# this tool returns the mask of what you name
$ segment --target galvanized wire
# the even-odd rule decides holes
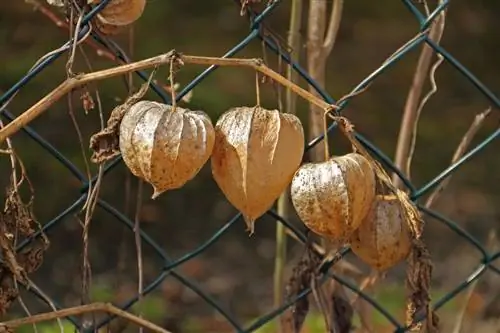
[[[410,196],[422,213],[439,221],[470,243],[482,255],[482,261],[472,273],[461,284],[433,304],[433,309],[439,309],[489,269],[500,274],[500,270],[491,264],[500,256],[500,252],[490,253],[480,242],[450,219],[417,203],[418,199],[437,186],[447,177],[476,155],[500,135],[499,128],[458,160],[420,188],[416,188],[381,150],[359,133],[355,133],[356,137],[367,150],[389,170],[396,173],[410,192]],[[237,332],[252,332],[278,316],[299,299],[311,293],[310,287],[282,306],[261,317],[248,327],[244,327],[231,313],[205,292],[194,282],[174,270],[179,266],[199,255],[220,240],[222,236],[240,220],[242,214],[237,214],[220,228],[208,239],[194,250],[175,260],[171,258],[148,234],[141,230],[140,235],[143,241],[152,247],[163,262],[161,273],[155,280],[144,288],[143,297],[157,288],[164,279],[170,275],[192,290],[224,317]],[[407,54],[424,43],[428,45],[439,54],[479,90],[496,108],[500,108],[500,99],[454,57],[441,46],[432,41],[428,36],[429,26],[448,5],[449,1],[444,1],[427,17],[409,0],[401,0],[402,4],[413,14],[420,27],[420,34],[405,45],[387,61],[368,76],[353,89],[352,93],[359,92]],[[292,61],[287,53],[282,50],[273,39],[266,36],[261,28],[261,23],[282,1],[276,0],[270,2],[266,9],[257,14],[249,10],[247,14],[250,21],[250,33],[224,55],[224,59],[232,57],[255,40],[259,40],[286,62],[329,103],[336,103],[334,99],[315,82],[299,64]],[[22,130],[54,158],[68,169],[75,178],[82,184],[79,197],[55,218],[43,224],[43,229],[33,237],[18,245],[17,251],[21,251],[37,236],[59,226],[65,217],[79,210],[86,201],[88,187],[97,181],[97,176],[90,180],[66,157],[30,127],[26,126]],[[390,314],[383,306],[350,282],[340,276],[333,275],[327,271],[335,263],[333,260],[324,264],[321,271],[325,274],[319,283],[334,279],[356,293],[368,302],[394,325],[394,332],[407,332],[407,327]],[[61,48],[45,57],[15,84],[0,97],[0,108],[25,85],[51,64],[60,56],[71,48],[74,40],[69,40]],[[104,0],[83,17],[81,29],[76,37],[80,40],[90,32],[93,39],[126,63],[131,61],[123,50],[112,40],[104,39],[92,31],[89,22],[110,0]],[[132,232],[135,224],[117,209],[105,201],[100,199],[96,204]],[[219,66],[210,66],[189,83],[175,98],[180,100]],[[273,209],[266,213],[285,225],[302,241],[306,240],[304,233],[277,214]],[[81,323],[75,318],[69,318],[76,328],[85,332],[91,332],[109,323],[113,316],[109,316],[92,327],[83,328]],[[166,103],[170,103],[170,94],[154,83],[150,83],[151,89]],[[118,156],[104,167],[104,176],[110,172],[122,161]],[[120,306],[126,310],[138,301],[139,294]],[[307,144],[306,152],[323,139],[323,134]],[[14,116],[4,109],[1,116],[8,121],[13,121]],[[340,113],[349,105],[349,98],[339,103]],[[149,78],[145,72],[135,72],[145,82]],[[328,129],[329,133],[337,127],[334,122]],[[344,255],[349,252],[349,248],[344,248],[340,253]],[[45,299],[32,290],[30,291],[45,301]],[[241,1],[234,0],[239,6]],[[52,303],[60,308],[57,302]]]

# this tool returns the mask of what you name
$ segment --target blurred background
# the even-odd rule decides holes
[[[271,309],[275,240],[275,221],[267,216],[257,220],[255,235],[249,238],[242,220],[204,253],[182,265],[178,270],[197,281],[200,286],[243,321],[250,322]],[[195,0],[173,1],[149,0],[144,15],[134,25],[133,46],[127,30],[113,38],[135,61],[173,50],[192,55],[221,56],[248,34],[249,23],[232,0],[201,1]],[[397,49],[416,34],[419,28],[415,19],[400,1],[346,1],[338,38],[327,66],[327,91],[337,99],[347,94]],[[139,214],[142,228],[173,258],[178,258],[206,241],[236,213],[216,185],[208,163],[194,180],[181,189],[168,192],[151,201],[152,188],[145,183],[142,195],[143,204]],[[454,151],[477,113],[484,111],[489,103],[472,84],[448,63],[443,63],[436,75],[438,91],[422,111],[411,177],[416,187],[422,186],[448,166]],[[500,213],[498,191],[500,158],[497,140],[460,169],[434,207],[485,245],[489,235],[498,231]],[[500,22],[497,18],[500,2],[479,1],[451,1],[442,45],[495,93],[499,92]],[[0,93],[5,92],[24,75],[39,58],[67,41],[69,32],[58,27],[26,1],[0,1]],[[412,81],[420,48],[416,48],[375,81],[368,90],[353,99],[344,112],[358,130],[393,159],[404,104]],[[133,233],[112,216],[97,207],[90,228],[89,254],[92,271],[92,299],[122,302],[135,295],[137,288],[137,261]],[[51,244],[44,257],[44,264],[31,277],[44,292],[64,306],[79,305],[81,294],[82,214],[72,214],[47,234]],[[80,196],[80,183],[59,162],[22,132],[13,138],[14,147],[22,160],[35,190],[34,212],[42,225],[57,216]],[[232,332],[231,328],[201,299],[170,276],[145,299],[141,308],[146,317],[174,332]],[[67,99],[61,100],[30,125],[84,172],[87,165],[81,151],[90,158],[89,137],[101,128],[97,109],[85,113],[78,94],[74,94],[71,109]],[[433,290],[436,299],[453,289],[468,277],[480,264],[481,253],[441,222],[426,217],[425,237],[435,264]],[[229,107],[255,105],[255,76],[250,69],[223,68],[215,72],[194,89],[189,102],[181,102],[180,106],[206,111],[214,122]],[[138,180],[120,163],[102,182],[100,196],[133,220],[135,212]],[[7,108],[12,114],[19,115],[64,80],[67,55],[63,56],[18,92]],[[474,332],[496,332],[500,326],[484,316],[485,309],[500,292],[500,277],[487,271],[476,288],[467,315]],[[388,276],[368,292],[399,319],[404,315],[404,264],[389,271]],[[113,108],[126,98],[129,90],[121,77],[89,85],[90,90],[98,88],[106,120]],[[276,35],[286,39],[290,6],[286,1],[264,22]],[[149,246],[143,245],[144,284],[154,281],[162,266],[162,261]],[[236,56],[241,57],[264,57],[271,68],[278,70],[276,58],[256,40]],[[82,44],[93,70],[115,66],[114,62],[97,54],[93,48]],[[498,127],[498,112],[494,110],[473,141],[471,148]],[[187,65],[175,76],[181,88],[203,70],[203,66]],[[277,108],[276,90],[270,85],[262,85],[262,105],[267,108]],[[441,310],[444,322],[451,321],[464,300],[461,294]],[[302,253],[303,246],[290,240],[288,272]],[[23,294],[24,301],[33,312],[49,310],[31,294]],[[332,154],[345,153],[347,147],[337,134],[329,137]],[[81,52],[76,52],[74,72],[89,72]],[[308,105],[299,98],[297,113],[307,127]],[[390,331],[391,325],[377,313],[373,313],[379,332]],[[2,187],[8,182],[9,158],[1,157]],[[165,65],[155,76],[159,83],[167,84],[168,70]],[[351,255],[345,257],[368,275],[369,268]],[[22,314],[20,306],[15,305],[10,315]],[[143,82],[134,75],[134,90]],[[304,229],[296,216],[291,222]],[[146,99],[158,99],[149,91]],[[497,250],[498,242],[492,242],[491,250]],[[98,169],[89,162],[93,174]],[[491,315],[499,319],[500,311]]]

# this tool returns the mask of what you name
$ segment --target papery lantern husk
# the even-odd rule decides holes
[[[115,34],[120,31],[122,27],[129,25],[138,20],[143,14],[146,4],[146,0],[112,0],[96,15],[95,22],[97,27],[103,34]],[[97,5],[102,1],[100,0],[89,0],[89,4]]]
[[[368,214],[363,220],[360,226],[353,234],[350,239],[352,251],[362,260],[373,268],[380,271],[386,270],[407,258],[411,248],[411,235],[408,226],[407,216],[399,198],[393,195],[378,195],[375,199]]]
[[[151,184],[154,190],[153,199],[165,191],[180,188],[195,176],[209,159],[214,143],[214,128],[208,115],[202,111],[193,111],[152,101],[140,101],[132,106],[126,113],[121,122],[120,127],[119,145],[124,162],[134,175],[141,178]]]
[[[254,221],[270,209],[274,202],[287,187],[301,162],[305,146],[303,128],[299,118],[292,114],[282,113],[277,110],[268,110],[256,105],[256,107],[238,107],[228,110],[218,120],[215,127],[215,144],[211,159],[213,177],[221,190],[230,203],[242,213],[250,233],[254,231]]]
[[[370,162],[364,157],[357,153],[350,153],[345,155],[333,157],[323,162],[305,164],[298,169],[293,178],[291,186],[291,194],[292,202],[299,217],[308,228],[317,234],[333,242],[346,242],[351,234],[357,229],[368,212],[375,197],[376,178]]]

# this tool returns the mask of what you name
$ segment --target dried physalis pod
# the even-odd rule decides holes
[[[350,239],[352,251],[362,260],[374,268],[380,271],[385,270],[395,265],[406,258],[410,252],[411,244],[411,237],[404,208],[399,199],[395,195],[386,196],[378,195],[373,203],[369,213],[362,222],[360,226],[353,234]]]
[[[133,105],[125,114],[120,125],[119,145],[124,162],[133,174],[151,184],[154,190],[153,199],[167,190],[179,188],[194,177],[208,160],[212,151],[214,143],[214,128],[208,115],[202,111],[193,111],[152,101],[140,101]]]
[[[114,34],[122,27],[131,24],[140,18],[144,11],[146,3],[146,0],[112,0],[97,14],[95,22],[100,31],[106,34]],[[102,0],[88,0],[89,4],[95,5],[99,4]]]
[[[347,241],[352,232],[357,229],[368,212],[375,195],[375,173],[370,162],[364,157],[357,153],[350,153],[343,156],[335,156],[324,162],[303,164],[294,175],[291,186],[291,199],[299,217],[307,227],[317,234],[335,242],[342,242]]]
[[[304,137],[303,128],[299,118],[292,114],[282,113],[277,110],[268,110],[258,106],[254,107],[238,107],[228,110],[218,120],[215,127],[215,143],[211,161],[213,177],[228,201],[242,213],[251,234],[254,227],[254,221],[265,213],[288,185],[301,162],[304,150]]]

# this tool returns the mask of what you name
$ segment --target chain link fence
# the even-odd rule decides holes
[[[451,220],[432,210],[424,207],[418,200],[434,189],[450,175],[455,172],[465,163],[470,160],[500,135],[500,129],[499,128],[450,166],[419,188],[415,187],[383,152],[361,134],[356,132],[356,137],[365,148],[390,171],[396,173],[409,191],[411,198],[422,212],[444,224],[473,245],[482,256],[482,260],[466,280],[440,299],[433,301],[433,309],[439,309],[472,283],[488,270],[500,273],[499,269],[493,266],[492,262],[500,256],[500,252],[490,253],[480,242]],[[241,221],[241,213],[224,223],[212,237],[192,251],[174,261],[146,232],[141,231],[142,240],[153,248],[164,263],[159,276],[151,283],[144,288],[144,297],[157,288],[167,276],[171,276],[191,289],[228,321],[237,332],[253,332],[282,313],[300,299],[308,296],[313,291],[309,287],[281,307],[264,315],[249,326],[245,326],[235,318],[215,299],[199,287],[193,281],[174,270],[190,260],[198,256],[219,240],[230,229]],[[340,111],[346,107],[355,94],[363,89],[411,51],[426,43],[439,54],[479,90],[490,102],[496,108],[500,107],[500,99],[444,48],[431,40],[428,34],[430,25],[448,5],[449,1],[444,1],[427,16],[420,11],[412,0],[400,1],[413,15],[420,27],[420,33],[394,53],[392,57],[356,86],[352,91],[353,96],[339,103]],[[282,1],[276,0],[270,2],[262,12],[257,13],[247,8],[247,16],[250,21],[250,33],[225,54],[224,58],[232,57],[256,40],[264,43],[267,48],[277,54],[307,81],[327,103],[335,104],[336,100],[325,91],[310,77],[305,69],[290,59],[289,54],[278,45],[275,40],[267,35],[261,25],[264,19],[271,14]],[[16,251],[21,252],[35,239],[44,233],[59,226],[65,217],[80,209],[87,200],[89,187],[95,185],[98,178],[96,174],[89,182],[84,172],[80,170],[66,157],[27,125],[22,131],[41,146],[49,154],[71,172],[81,185],[81,196],[55,218],[42,224],[43,228],[17,246]],[[0,97],[0,106],[4,105],[29,82],[61,56],[71,49],[74,41],[70,40],[58,49],[44,57],[15,84]],[[322,283],[330,279],[334,279],[366,300],[393,324],[395,332],[405,332],[408,328],[383,308],[385,304],[380,304],[359,288],[340,276],[328,272],[330,267],[335,264],[336,260],[329,260],[324,265]],[[89,35],[104,48],[115,54],[117,58],[126,63],[130,60],[119,46],[111,40],[106,40],[92,32],[89,22],[111,0],[103,0],[82,18],[78,39],[85,39]],[[135,223],[106,201],[99,199],[96,204],[113,216],[132,232]],[[189,83],[176,97],[180,100],[212,73],[216,70],[218,66],[210,66]],[[90,332],[107,325],[116,316],[109,316],[89,328],[73,316],[68,318],[79,331]],[[273,209],[266,214],[286,225],[301,241],[306,242],[307,237],[303,232],[277,214]],[[150,87],[164,103],[170,103],[170,94],[155,83],[151,83]],[[104,167],[103,174],[105,178],[122,161],[119,157]],[[130,309],[139,299],[139,294],[120,306],[124,310]],[[8,123],[16,117],[5,108],[2,112],[2,116]],[[323,139],[322,135],[307,145],[307,151]],[[135,73],[146,82],[149,75],[141,70]],[[46,297],[31,289],[37,296],[46,302]],[[327,128],[329,132],[335,131],[336,123]],[[350,251],[347,247],[340,253],[344,255]],[[58,302],[51,300],[57,308]]]

